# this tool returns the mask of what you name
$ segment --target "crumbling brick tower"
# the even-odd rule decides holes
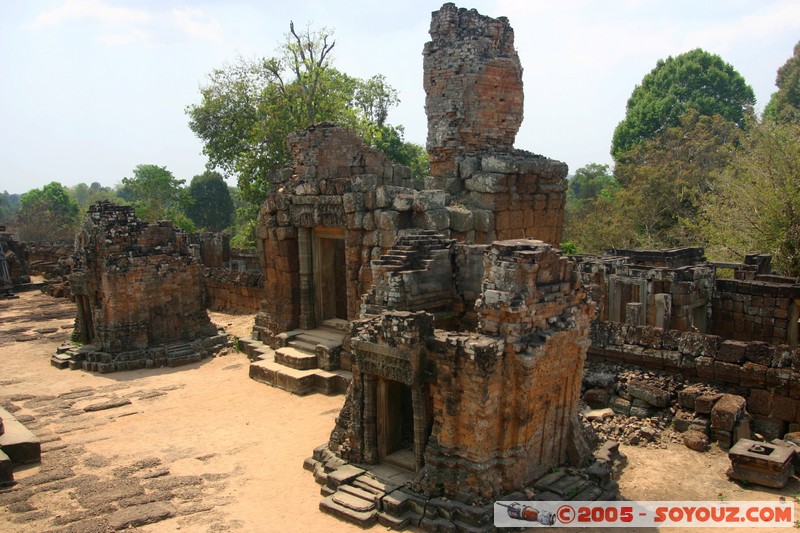
[[[427,149],[430,157],[432,176],[440,178],[439,187],[451,194],[454,202],[472,209],[490,210],[495,234],[486,240],[474,240],[479,243],[518,238],[538,239],[557,246],[561,239],[568,167],[565,163],[512,148],[523,117],[523,95],[522,68],[514,46],[514,33],[506,17],[492,18],[448,3],[433,14],[430,29],[431,41],[424,46],[424,83],[428,121]]]
[[[168,364],[166,357],[159,357],[147,348],[171,343],[193,341],[204,337],[213,338],[218,334],[205,309],[199,263],[190,251],[186,234],[167,222],[149,224],[136,218],[132,207],[100,202],[90,207],[76,240],[73,271],[70,280],[78,308],[76,327],[79,339],[104,354],[98,368],[89,368],[101,372],[158,365],[158,359],[164,359],[163,364]]]

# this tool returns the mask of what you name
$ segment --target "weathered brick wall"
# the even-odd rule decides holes
[[[521,151],[516,150],[506,153],[495,153],[487,152],[481,155],[467,156],[458,159],[458,178],[447,179],[445,185],[453,194],[452,204],[473,212],[472,218],[453,225],[454,218],[451,213],[452,237],[485,245],[493,241],[523,238],[541,240],[555,246],[560,244],[562,234],[568,166],[564,163]]]
[[[148,224],[136,218],[132,207],[101,202],[90,207],[77,237],[73,273],[69,276],[73,292],[79,299],[78,330],[89,336],[84,342],[93,344],[101,351],[115,353],[145,349],[149,346],[216,335],[216,329],[209,319],[203,304],[203,289],[199,265],[190,252],[186,234],[168,223]]]
[[[27,268],[29,273],[36,275],[42,275],[48,279],[67,275],[69,271],[68,259],[74,253],[75,249],[74,243],[26,243]]]
[[[4,253],[9,270],[11,280],[14,285],[19,285],[30,282],[29,272],[27,264],[27,245],[17,240],[16,235],[4,232],[0,232],[0,244]]]
[[[798,341],[798,320],[800,313],[800,285],[750,280],[725,280],[721,279],[716,282],[711,309],[713,319],[711,332],[727,339],[764,341],[776,345],[788,343],[796,346]]]
[[[264,287],[264,275],[259,272],[239,272],[221,268],[206,268],[202,268],[202,273],[205,296],[206,308],[218,311],[227,311],[247,313],[257,313],[261,308],[263,299],[267,296]]]
[[[472,154],[491,148],[502,150],[512,148],[523,117],[522,67],[514,46],[514,33],[506,17],[495,19],[481,15],[475,10],[460,9],[448,2],[440,10],[433,12],[430,29],[431,41],[425,44],[423,55],[424,83],[428,121],[428,146],[432,175],[439,176],[455,172],[455,155]]]
[[[647,368],[677,372],[692,380],[722,385],[747,398],[747,408],[753,419],[753,429],[758,433],[783,435],[786,431],[800,431],[800,350],[786,345],[772,345],[765,342],[726,340],[716,335],[677,331],[596,320],[591,325],[590,359],[633,364]]]

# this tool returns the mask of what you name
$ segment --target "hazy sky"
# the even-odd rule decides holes
[[[406,139],[424,145],[426,134],[421,50],[429,37],[430,12],[442,6],[441,1],[281,0],[176,1],[172,0],[0,0],[0,157],[0,192],[20,193],[56,180],[69,187],[80,182],[114,185],[143,162],[167,167],[178,178],[188,180],[205,170],[201,144],[188,127],[185,106],[199,101],[199,88],[209,72],[239,57],[271,56],[287,31],[290,19],[300,26],[325,27],[335,30],[335,67],[364,79],[380,72],[399,92],[402,103],[390,113],[389,122],[406,126]],[[624,116],[626,102],[634,87],[658,60],[699,47],[719,55],[741,73],[754,90],[761,110],[774,90],[775,71],[788,59],[800,37],[800,3],[796,0],[547,0],[476,0],[458,7],[476,8],[483,15],[508,17],[515,31],[516,45],[524,68],[525,118],[515,146],[566,162],[572,171],[590,162],[610,163],[609,149],[613,129]]]

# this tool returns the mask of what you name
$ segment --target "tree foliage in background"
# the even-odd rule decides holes
[[[122,189],[135,208],[138,217],[151,223],[163,220],[167,220],[190,232],[195,230],[194,226],[185,214],[185,209],[190,201],[182,187],[186,180],[176,179],[171,172],[164,167],[150,164],[141,164],[134,169],[132,177],[125,177],[122,181]]]
[[[109,187],[104,187],[98,182],[94,182],[89,185],[85,183],[80,183],[70,188],[69,191],[78,204],[81,211],[86,212],[89,206],[99,201],[105,200],[116,203],[120,203],[120,199],[115,192]]]
[[[234,211],[233,202],[230,195],[228,187],[223,178],[218,172],[208,171],[200,175],[194,176],[188,188],[188,195],[192,201],[186,208],[186,214],[198,228],[216,232],[222,231],[232,223]]]
[[[775,84],[779,89],[772,94],[769,102],[764,111],[764,120],[783,122],[791,121],[800,123],[800,41],[794,47],[793,54],[782,67],[778,70]]]
[[[735,153],[731,164],[725,167],[709,191],[703,196],[699,230],[707,244],[707,254],[714,260],[740,261],[748,253],[770,253],[773,257],[773,267],[789,275],[800,276],[800,123],[776,123],[767,120],[750,128],[743,141],[742,148]]]
[[[15,215],[19,207],[20,199],[20,194],[10,194],[6,191],[0,194],[0,224],[5,225],[13,224]]]
[[[701,244],[694,222],[698,215],[700,201],[711,189],[715,176],[730,165],[740,139],[741,128],[717,115],[708,117],[694,110],[690,110],[682,116],[677,126],[667,128],[655,138],[638,144],[624,155],[624,161],[616,164],[613,181],[603,174],[603,165],[590,165],[578,170],[570,185],[565,222],[565,239],[588,251],[601,251],[608,248],[666,248]],[[600,183],[608,183],[596,194],[597,187]],[[585,195],[584,199],[575,199],[578,194]]]
[[[313,31],[309,28],[299,33],[291,23],[290,31],[275,57],[252,60],[239,59],[237,63],[211,72],[208,85],[201,88],[201,102],[186,109],[191,130],[204,142],[204,153],[209,157],[209,166],[237,176],[239,187],[244,198],[257,205],[265,199],[271,173],[289,163],[290,159],[285,140],[287,135],[316,123],[331,122],[354,129],[368,142],[380,145],[379,140],[394,134],[402,140],[402,131],[385,123],[389,109],[397,103],[397,94],[380,74],[365,81],[340,72],[332,66],[331,54],[335,44],[330,30]]]
[[[255,233],[258,217],[259,205],[248,202],[243,198],[238,188],[229,188],[235,211],[235,215],[233,225],[230,229],[232,235],[230,243],[232,248],[243,249],[256,248]]]
[[[567,193],[567,202],[574,203],[584,201],[590,201],[595,199],[602,194],[613,194],[619,187],[617,180],[609,171],[609,166],[595,163],[589,163],[583,167],[579,168],[569,182]]]
[[[76,233],[80,215],[78,203],[70,196],[69,191],[58,182],[52,182],[39,189],[33,189],[23,194],[20,199],[19,208],[16,215],[16,227],[21,240],[37,242],[73,240]]]
[[[657,138],[668,128],[678,126],[680,122],[680,117],[690,110],[696,110],[700,115],[711,116],[718,115],[740,127],[744,126],[746,118],[751,114],[755,99],[752,89],[735,69],[718,56],[698,48],[684,54],[658,61],[656,67],[642,79],[642,83],[635,88],[627,102],[625,119],[614,130],[611,153],[617,163],[624,160],[624,156],[638,144]]]

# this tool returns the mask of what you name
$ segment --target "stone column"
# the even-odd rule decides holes
[[[424,453],[426,445],[426,428],[427,424],[426,401],[423,386],[413,386],[411,391],[412,395],[413,423],[413,449],[415,458],[416,470],[418,473],[424,465]]]
[[[379,459],[378,455],[376,414],[376,379],[374,375],[368,374],[363,375],[364,391],[364,405],[363,416],[364,438],[364,450],[363,448],[364,461],[368,464],[377,464]]]
[[[299,327],[302,329],[314,329],[316,325],[314,309],[313,278],[312,252],[311,241],[311,228],[298,228],[298,244],[299,266],[300,290],[300,308]]]

